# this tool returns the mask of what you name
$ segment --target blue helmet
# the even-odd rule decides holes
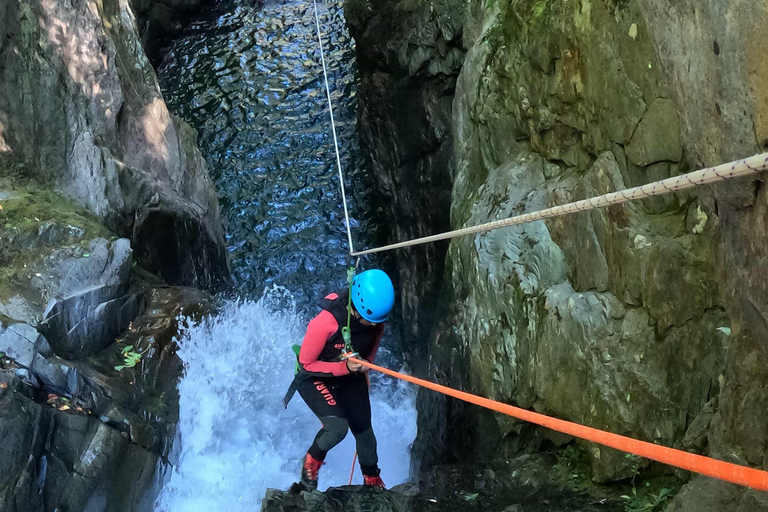
[[[353,278],[351,289],[353,305],[364,320],[374,323],[380,323],[386,321],[393,307],[395,299],[395,294],[392,282],[387,274],[381,270],[373,269],[361,273]]]

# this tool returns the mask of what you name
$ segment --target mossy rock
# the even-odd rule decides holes
[[[6,301],[18,294],[24,295],[30,280],[34,275],[32,269],[36,262],[43,260],[57,249],[68,246],[81,257],[88,257],[87,242],[95,238],[115,238],[95,217],[74,201],[59,194],[38,183],[5,175],[0,180],[0,255],[0,301]]]

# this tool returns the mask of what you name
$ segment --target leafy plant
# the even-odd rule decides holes
[[[651,485],[649,481],[645,483],[645,492],[639,492],[635,482],[639,472],[643,459],[637,455],[627,454],[624,456],[633,463],[631,467],[633,472],[632,485],[632,495],[622,495],[621,498],[625,500],[625,512],[657,512],[662,511],[668,500],[672,498],[673,492],[667,488],[662,488],[656,495],[650,491]]]
[[[589,456],[585,450],[577,445],[572,444],[557,453],[557,462],[554,467],[562,476],[569,479],[575,484],[581,486],[592,486],[592,474]]]
[[[642,495],[638,494],[637,489],[633,485],[632,496],[626,495],[621,496],[625,501],[625,512],[657,512],[661,511],[672,497],[672,491],[667,488],[663,488],[656,494],[649,492]],[[646,483],[646,487],[650,487],[650,483]]]
[[[115,370],[120,371],[126,368],[132,368],[136,366],[140,361],[142,357],[142,353],[134,352],[133,349],[133,345],[128,345],[122,348],[121,353],[124,359],[124,364],[117,366],[115,366]]]

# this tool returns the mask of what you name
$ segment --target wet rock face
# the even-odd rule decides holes
[[[133,240],[140,263],[150,270],[165,274],[171,283],[215,287],[224,284],[229,276],[216,195],[204,162],[197,149],[195,131],[168,112],[157,84],[155,74],[141,47],[133,13],[126,1],[64,3],[35,1],[5,2],[0,20],[0,87],[4,92],[0,100],[0,174],[8,174],[10,161],[21,164],[12,171],[50,183],[106,221],[114,231]],[[143,235],[146,230],[165,230],[159,238]],[[199,253],[194,259],[185,255],[191,246]],[[171,222],[154,222],[159,214]],[[167,250],[170,244],[175,245],[175,252]]]
[[[153,485],[152,475],[159,462],[158,455],[132,444],[123,436],[94,417],[71,411],[64,412],[36,403],[4,371],[0,371],[0,405],[0,428],[4,441],[0,447],[0,464],[3,470],[0,479],[0,507],[3,511],[20,512],[67,510],[86,510],[88,506],[101,507],[110,504],[107,510],[132,511]]]
[[[450,2],[423,3],[394,0],[379,2],[356,0],[345,2],[345,12],[350,32],[356,40],[358,64],[361,76],[358,122],[362,148],[372,175],[377,196],[388,220],[387,239],[391,241],[414,238],[449,229],[450,181],[453,171],[451,114],[455,82],[463,60],[462,25],[463,7]],[[437,302],[439,285],[443,277],[445,244],[437,244],[401,251],[394,255],[398,263],[406,342],[414,348],[413,363],[420,366],[426,348],[426,340],[434,319],[433,311],[420,305]]]
[[[755,425],[765,406],[767,286],[764,269],[766,189],[760,180],[746,180],[454,240],[448,248],[442,299],[428,347],[428,377],[481,395],[608,430],[672,446],[681,445],[758,466],[766,465],[766,425]],[[456,83],[450,125],[451,225],[459,228],[627,188],[756,153],[762,148],[768,77],[756,62],[766,49],[755,28],[768,17],[768,10],[735,2],[684,2],[673,7],[654,1],[571,0],[562,2],[476,0],[469,2],[435,2],[434,13],[459,10],[466,56]],[[472,459],[536,448],[544,438],[523,425],[422,392],[416,454],[428,465],[453,454]],[[417,11],[387,31],[358,33],[358,51],[392,60],[401,38],[382,35],[411,30]],[[633,471],[621,455],[588,445],[595,480],[608,481],[630,477]],[[421,69],[429,69],[439,45],[412,40],[409,52],[429,54]],[[435,311],[435,300],[428,295],[406,298],[414,312]],[[753,503],[746,493],[716,491],[724,503]],[[381,161],[398,161],[398,146],[385,147],[391,138],[381,137]],[[682,510],[695,510],[695,492],[683,492],[675,503]],[[350,2],[367,8],[367,23],[389,16],[366,2]],[[361,114],[364,136],[387,124]],[[404,181],[392,194],[406,199],[420,188]],[[373,96],[364,98],[363,112],[387,109]],[[425,283],[419,274],[403,289],[406,296]],[[405,274],[418,268],[399,255]],[[380,71],[362,68],[365,83]],[[416,74],[414,89],[430,81]],[[376,169],[386,177],[394,166]],[[412,226],[393,213],[393,222]],[[426,219],[420,229],[433,232]],[[418,132],[418,120],[406,125]]]
[[[130,241],[114,236],[98,224],[99,219],[74,202],[28,181],[1,179],[0,250],[4,273],[0,277],[0,433],[4,440],[0,453],[3,474],[0,478],[0,510],[19,512],[46,510],[88,510],[109,505],[106,510],[133,512],[153,500],[154,475],[169,455],[178,419],[177,381],[183,371],[173,336],[178,335],[180,318],[200,316],[211,310],[209,295],[194,288],[173,288],[135,265]],[[141,355],[134,366],[126,362],[130,353]]]

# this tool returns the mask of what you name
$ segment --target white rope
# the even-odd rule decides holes
[[[768,152],[742,160],[714,167],[629,189],[517,216],[474,226],[363,251],[352,253],[352,256],[359,256],[402,248],[502,228],[599,208],[611,205],[620,204],[633,200],[667,194],[698,186],[759,173],[768,169]]]
[[[315,18],[322,65],[331,123],[338,171],[344,211],[350,255],[354,253],[348,209],[341,162],[334,117],[326,64],[325,60],[317,5],[317,1],[313,0]]]

